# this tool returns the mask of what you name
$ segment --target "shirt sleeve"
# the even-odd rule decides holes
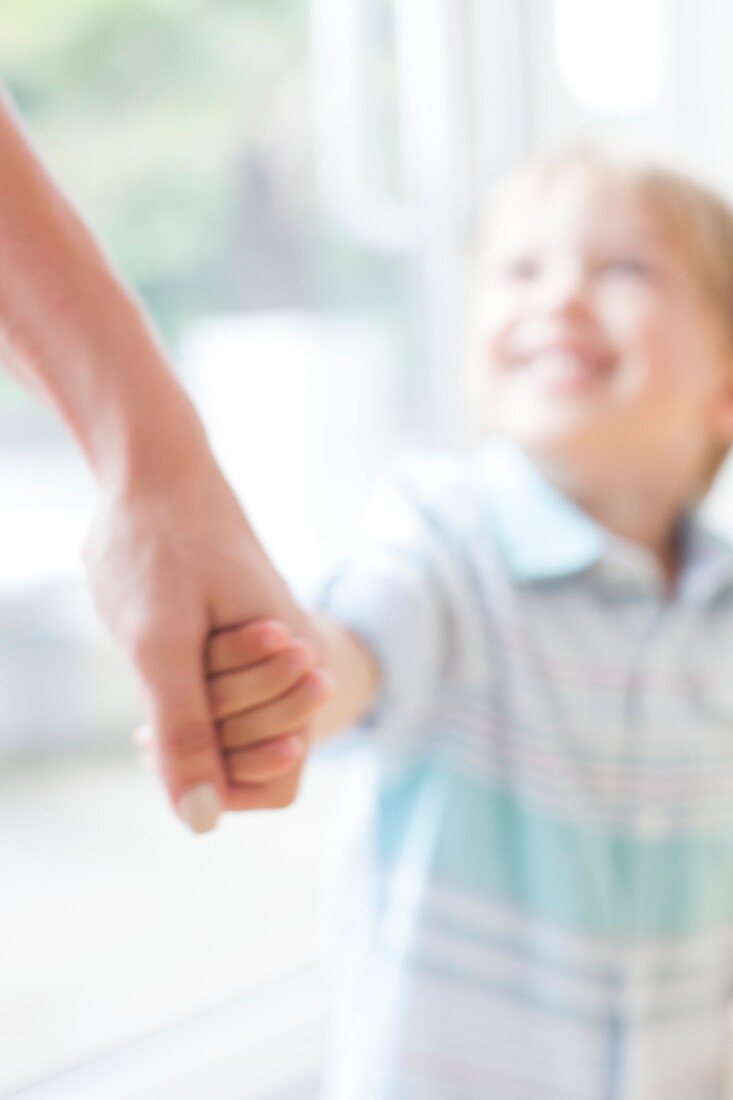
[[[359,739],[367,741],[390,765],[403,766],[426,749],[430,712],[445,668],[448,607],[434,558],[436,533],[424,516],[414,484],[397,463],[377,481],[358,520],[347,550],[316,587],[314,606],[348,628],[370,648],[380,668],[380,681],[369,711],[353,729]]]

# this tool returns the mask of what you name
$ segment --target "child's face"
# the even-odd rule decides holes
[[[683,252],[646,211],[640,200],[618,183],[594,181],[578,172],[556,180],[531,197],[510,200],[493,225],[493,244],[481,280],[474,327],[490,426],[539,452],[566,461],[594,459],[633,470],[659,456],[671,455],[670,476],[680,476],[679,462],[701,468],[711,455],[711,444],[733,438],[733,352],[720,313],[704,296],[699,279]]]

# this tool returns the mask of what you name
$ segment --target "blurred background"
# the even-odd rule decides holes
[[[733,134],[726,123],[733,82],[729,53],[733,10],[724,0],[271,0],[4,0],[0,8],[0,70],[40,154],[145,303],[168,344],[172,365],[202,414],[220,462],[277,565],[304,601],[338,553],[374,479],[399,450],[415,447],[469,449],[479,438],[462,382],[464,276],[462,257],[476,203],[486,187],[522,154],[581,136],[622,137],[733,194]],[[93,507],[93,485],[81,459],[49,413],[0,372],[0,866],[6,890],[0,925],[0,1096],[188,1100],[316,1100],[325,1012],[333,881],[369,792],[369,764],[346,735],[309,759],[298,801],[286,810],[231,816],[205,841],[193,839],[173,817],[157,780],[139,766],[130,733],[141,717],[136,685],[92,610],[78,555]],[[711,521],[732,535],[730,472],[724,467],[706,505]]]

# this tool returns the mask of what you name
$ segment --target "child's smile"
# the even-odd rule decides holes
[[[602,342],[597,339],[587,337],[576,331],[561,328],[541,339],[529,340],[517,340],[507,348],[505,365],[514,372],[517,378],[532,387],[538,387],[550,396],[588,393],[606,382],[617,363],[618,356]]]

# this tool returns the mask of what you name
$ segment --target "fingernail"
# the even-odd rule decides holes
[[[292,736],[282,737],[279,742],[277,748],[277,755],[284,758],[295,756],[300,754],[304,746],[302,737],[298,735],[290,735]]]
[[[279,623],[269,623],[263,634],[263,643],[265,648],[272,649],[280,648],[288,641],[288,635],[285,629]]]
[[[201,783],[185,792],[178,801],[178,813],[194,833],[204,833],[212,830],[216,827],[221,811],[220,803],[215,788],[209,783]]]

